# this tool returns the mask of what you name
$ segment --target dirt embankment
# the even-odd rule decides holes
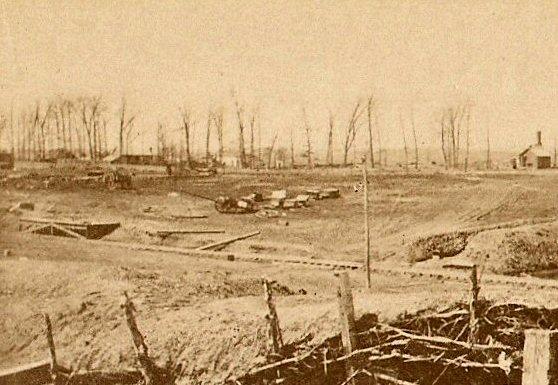
[[[544,219],[531,221],[527,224],[523,222],[513,222],[480,228],[443,233],[420,238],[412,243],[408,248],[409,262],[418,262],[427,260],[437,254],[442,258],[457,256],[464,260],[469,260],[483,266],[488,271],[495,273],[509,275],[517,275],[525,273],[534,273],[546,270],[558,268],[558,222],[551,219],[545,220]]]
[[[534,273],[539,271],[558,268],[558,223],[554,223],[529,226],[524,226],[512,229],[499,229],[483,232],[471,237],[462,255],[473,260],[484,264],[489,271],[510,275],[515,275],[523,273]]]

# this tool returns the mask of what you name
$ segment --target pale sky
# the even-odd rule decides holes
[[[473,102],[473,125],[476,145],[483,147],[487,126],[491,127],[493,147],[498,148],[517,148],[533,142],[536,130],[543,130],[543,139],[549,144],[558,133],[558,1],[510,1],[175,1],[36,1],[5,0],[1,2],[0,109],[7,110],[12,102],[16,105],[59,94],[103,94],[114,106],[123,94],[138,114],[138,128],[152,132],[158,119],[174,127],[179,123],[178,107],[186,105],[194,108],[201,123],[209,106],[225,105],[231,113],[231,89],[235,89],[249,109],[259,107],[264,143],[270,141],[275,131],[289,132],[293,127],[298,143],[303,139],[301,106],[306,106],[319,153],[323,151],[329,109],[335,110],[339,124],[346,125],[349,111],[357,98],[373,93],[379,104],[379,119],[385,144],[392,147],[400,146],[399,111],[405,116],[413,108],[420,141],[427,144],[437,139],[438,117],[442,109],[468,99]],[[231,136],[235,133],[235,123],[230,115],[226,124]]]

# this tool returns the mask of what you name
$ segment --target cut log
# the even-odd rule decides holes
[[[231,238],[226,240],[213,243],[196,248],[196,250],[219,250],[226,246],[227,245],[233,243],[237,241],[246,239],[260,234],[260,231],[257,231],[243,235]]]
[[[158,235],[185,234],[212,234],[225,233],[225,230],[221,229],[178,229],[176,230],[157,230],[155,233]]]
[[[202,219],[207,218],[207,215],[201,215],[203,214],[195,215],[197,214],[189,215],[183,215],[177,214],[175,215],[170,215],[171,218],[176,219]]]

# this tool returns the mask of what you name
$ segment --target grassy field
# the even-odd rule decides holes
[[[278,281],[278,310],[287,343],[304,339],[311,345],[337,332],[334,276],[331,271],[300,266],[223,261],[144,251],[132,251],[104,243],[79,242],[72,239],[17,233],[17,215],[4,210],[0,224],[0,249],[11,250],[0,262],[0,356],[4,367],[46,357],[40,312],[50,312],[62,360],[83,368],[115,368],[134,364],[131,344],[119,304],[121,290],[128,290],[139,310],[138,321],[156,358],[184,362],[181,383],[210,383],[243,372],[261,360],[265,340],[264,321],[265,307],[260,280],[265,275]],[[189,248],[256,230],[262,235],[229,246],[225,250],[315,258],[363,261],[363,195],[352,188],[361,179],[358,170],[319,170],[276,173],[229,174],[205,179],[141,178],[132,191],[60,187],[45,189],[41,183],[5,183],[0,192],[2,210],[22,200],[36,203],[33,215],[81,220],[118,220],[123,225],[106,240],[155,244]],[[558,174],[485,174],[455,175],[439,173],[402,175],[371,173],[370,202],[371,243],[376,260],[395,265],[407,264],[409,252],[415,241],[439,233],[554,216],[558,192]],[[408,311],[465,299],[467,284],[439,279],[372,276],[372,290],[366,290],[362,271],[351,272],[356,297],[357,315],[372,312],[387,320]],[[287,189],[291,196],[309,187],[331,187],[341,189],[341,198],[314,202],[310,207],[287,211],[279,218],[260,218],[253,215],[227,215],[216,212],[211,201],[191,196],[190,192],[214,198],[223,194],[236,197],[256,191],[266,194],[275,189]],[[514,242],[513,233],[544,246],[521,248],[534,259],[545,254],[556,234],[553,223],[479,232],[476,236],[496,240],[490,231],[501,231]],[[539,289],[518,289],[486,284],[481,294],[493,299],[526,301],[539,298],[547,304],[558,304],[558,292]],[[199,235],[177,235],[163,239],[146,234],[159,228],[224,228],[225,234]],[[491,243],[472,238],[464,253],[472,258],[486,247],[499,258],[504,258]],[[206,219],[176,220],[171,215],[204,214]],[[546,259],[541,267],[552,268],[554,262]]]

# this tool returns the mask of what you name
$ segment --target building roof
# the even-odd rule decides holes
[[[526,149],[519,154],[519,156],[524,156],[527,152],[531,152],[537,157],[551,157],[551,152],[542,146],[540,145],[531,145]]]

